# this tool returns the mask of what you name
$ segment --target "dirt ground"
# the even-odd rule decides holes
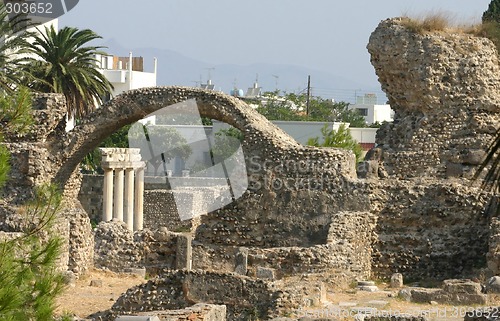
[[[78,316],[82,318],[99,311],[103,311],[109,309],[123,292],[134,286],[146,282],[145,279],[137,275],[121,273],[120,274],[101,270],[93,270],[83,277],[76,281],[76,285],[67,287],[63,295],[58,300],[57,314],[69,314]],[[92,280],[102,280],[102,286],[90,286]]]
[[[376,292],[359,291],[355,289],[344,289],[327,293],[327,302],[306,309],[309,317],[330,317],[340,320],[354,320],[353,316],[357,311],[375,308],[379,311],[389,311],[396,313],[427,314],[429,321],[454,321],[463,320],[463,314],[469,310],[477,308],[477,306],[456,306],[437,304],[419,304],[407,302],[397,297],[397,290],[387,288],[387,284],[378,284],[380,291]],[[58,300],[58,314],[66,313],[84,318],[91,314],[109,309],[123,292],[136,285],[146,282],[145,278],[130,274],[121,274],[99,270],[93,270],[81,279],[77,280],[75,285],[67,288],[65,292]],[[491,294],[489,298],[491,306],[500,306],[500,296]],[[102,286],[90,286],[92,280],[102,280]]]

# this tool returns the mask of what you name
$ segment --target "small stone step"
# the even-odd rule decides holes
[[[358,290],[370,292],[375,292],[379,291],[378,287],[373,285],[374,286],[357,286]]]

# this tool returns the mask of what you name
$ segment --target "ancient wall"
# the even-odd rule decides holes
[[[172,270],[186,267],[189,263],[191,257],[189,253],[191,248],[189,241],[190,237],[183,233],[178,233],[172,232],[163,227],[158,229],[153,230],[145,229],[134,233],[128,229],[124,222],[113,220],[109,222],[102,222],[98,224],[94,231],[95,245],[94,251],[94,256],[95,267],[110,270],[116,272],[125,272],[131,269],[145,269],[146,274],[150,276],[155,276],[164,270]]]
[[[201,217],[201,223],[196,232],[195,240],[205,244],[257,247],[289,247],[296,246],[305,247],[326,243],[329,225],[332,220],[332,216],[340,211],[366,211],[369,207],[368,195],[359,192],[359,183],[343,179],[327,169],[319,169],[323,166],[335,166],[333,161],[324,163],[316,159],[314,161],[304,155],[305,163],[310,162],[312,167],[318,166],[314,171],[303,172],[299,169],[282,170],[270,169],[264,170],[270,178],[265,185],[256,184],[237,202],[230,204],[224,208]],[[284,154],[280,165],[276,159],[276,166],[281,168],[288,158]]]
[[[2,206],[0,206],[0,230],[13,232],[22,230],[25,225],[33,222],[20,214],[20,210],[27,201],[33,199],[35,188],[47,184],[52,183],[57,171],[57,165],[61,165],[61,160],[52,148],[51,142],[56,141],[62,144],[61,138],[64,134],[66,108],[64,96],[56,94],[35,94],[33,98],[32,111],[33,123],[27,134],[10,133],[6,135],[4,144],[11,154],[10,162],[11,168],[8,180],[2,194]],[[84,272],[93,265],[93,237],[90,231],[90,223],[85,212],[78,207],[73,198],[80,186],[79,176],[75,173],[69,176],[67,183],[68,189],[63,191],[64,199],[59,214],[56,219],[55,226],[57,235],[61,237],[63,242],[62,253],[58,262],[59,268],[72,271],[77,275]]]
[[[281,309],[290,307],[285,296],[269,282],[231,274],[202,271],[184,271],[169,271],[164,273],[161,278],[156,278],[136,287],[130,289],[119,298],[111,309],[113,314],[133,314],[137,312],[185,308],[200,302],[215,302],[226,305],[228,320],[266,319],[279,313]]]
[[[250,158],[248,168],[252,169],[250,180],[253,189],[237,202],[215,213],[199,218],[204,223],[196,236],[200,241],[218,244],[256,246],[260,245],[271,246],[288,246],[318,244],[325,244],[332,213],[343,209],[362,210],[368,209],[368,197],[356,191],[359,187],[353,182],[345,180],[336,173],[337,167],[333,159],[327,164],[317,158],[323,154],[319,151],[312,153],[313,157],[304,156],[304,160],[300,166],[295,158],[290,160],[288,170],[276,158],[273,164],[266,159],[258,160],[266,163],[262,167],[256,158]],[[173,231],[186,231],[197,225],[189,220],[180,221],[172,193],[166,190],[150,190],[147,183],[144,198],[144,227],[154,229],[164,226]],[[100,222],[102,210],[102,176],[84,175],[79,197],[80,201],[93,221]],[[185,206],[204,206],[206,198],[212,199],[217,197],[217,189],[201,188],[185,188],[186,199]],[[262,230],[271,231],[267,233]]]
[[[470,188],[461,184],[441,182],[434,180],[419,183],[395,180],[381,184],[372,196],[372,204],[377,211],[376,240],[373,246],[373,261],[372,270],[375,275],[388,278],[393,273],[400,272],[409,280],[419,280],[429,278],[441,279],[472,276],[481,268],[486,267],[486,255],[488,251],[489,221],[492,213],[488,206],[489,197],[481,194],[479,190]]]
[[[130,91],[117,97],[86,117],[69,133],[64,132],[64,103],[58,95],[39,95],[35,107],[36,119],[40,120],[33,133],[24,137],[8,137],[7,144],[13,155],[12,181],[5,194],[14,202],[31,193],[35,185],[44,182],[53,182],[64,188],[65,202],[69,209],[76,209],[80,207],[76,198],[80,186],[77,173],[78,163],[105,138],[118,129],[164,107],[191,99],[196,101],[201,115],[229,123],[244,132],[243,149],[245,153],[251,188],[234,204],[211,214],[202,217],[201,228],[197,234],[199,241],[222,245],[283,246],[305,246],[323,244],[326,240],[331,215],[343,208],[358,210],[367,210],[367,197],[350,193],[354,188],[350,181],[354,176],[354,156],[351,152],[335,149],[323,149],[301,146],[285,133],[271,124],[244,102],[226,95],[192,88],[172,87],[157,87]],[[91,247],[92,240],[86,239],[73,242],[75,250]],[[92,255],[81,255],[73,259],[73,263],[89,261]],[[80,223],[69,225],[81,230],[89,228],[82,219]],[[71,235],[86,237],[92,234],[78,232]],[[203,204],[202,200],[193,204]]]
[[[490,219],[494,213],[487,207],[492,195],[478,188],[479,183],[470,180],[485,156],[485,151],[500,124],[500,69],[498,56],[495,47],[489,40],[457,32],[441,31],[418,34],[405,27],[403,18],[383,20],[371,35],[368,46],[373,66],[396,114],[393,123],[384,125],[377,133],[377,148],[368,154],[368,167],[375,165],[368,176],[371,212],[378,217],[376,230],[377,238],[373,248],[373,273],[386,277],[395,272],[401,272],[408,279],[436,278],[440,279],[474,275],[478,268],[486,268]]]
[[[488,145],[499,125],[500,115],[500,68],[498,54],[492,42],[488,39],[457,32],[438,32],[417,34],[404,26],[404,19],[396,18],[382,21],[370,37],[368,49],[371,55],[371,60],[383,89],[387,94],[391,107],[396,113],[394,123],[383,126],[377,133],[377,145],[383,149],[384,166],[392,177],[412,177],[430,175],[440,178],[470,176],[485,154],[484,150]]]
[[[345,275],[346,279],[367,278],[371,277],[371,261],[372,251],[371,246],[375,236],[374,231],[376,220],[374,216],[366,212],[341,212],[334,215],[328,227],[328,233],[324,244],[307,247],[278,247],[270,248],[208,245],[197,242],[193,247],[193,268],[230,272],[239,271],[236,267],[238,263],[237,256],[242,255],[246,256],[246,275],[258,277],[257,269],[264,268],[273,272],[273,278],[278,279],[304,273],[311,273],[340,272]]]
[[[161,320],[189,321],[226,321],[226,306],[224,305],[198,303],[194,305],[183,309],[174,310],[152,311],[135,313],[135,315],[140,316],[157,316]]]
[[[78,199],[92,222],[96,223],[101,221],[103,214],[103,191],[104,175],[94,175],[86,174],[82,176],[82,181],[78,196]]]

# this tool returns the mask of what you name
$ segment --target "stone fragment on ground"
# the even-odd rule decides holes
[[[401,288],[403,285],[403,275],[400,273],[395,273],[391,276],[390,283],[390,287],[393,288]]]
[[[372,292],[376,292],[379,290],[374,281],[358,281],[357,285],[358,283],[357,289],[363,291]]]
[[[489,279],[488,280],[486,285],[485,288],[486,293],[500,293],[500,276],[494,276]]]
[[[399,292],[399,296],[405,299],[405,300],[417,303],[429,303],[433,301],[439,303],[461,305],[485,305],[488,301],[487,295],[483,294],[481,284],[472,281],[468,279],[452,279],[443,281],[443,289],[413,288],[403,289]]]

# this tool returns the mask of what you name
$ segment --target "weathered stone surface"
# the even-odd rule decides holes
[[[96,228],[94,232],[95,238],[95,267],[108,269],[117,272],[122,272],[127,268],[138,268],[144,266],[143,258],[144,250],[139,242],[135,242],[133,232],[128,229],[126,223],[113,220],[109,222],[101,222]]]
[[[142,316],[156,316],[159,320],[164,321],[226,321],[226,306],[224,305],[206,304],[202,303],[198,303],[194,305],[183,309],[162,311],[140,312],[135,315]]]
[[[488,251],[486,256],[487,262],[488,267],[494,275],[500,274],[500,219],[497,217],[492,217],[489,226],[489,246]],[[491,208],[498,208],[498,198],[495,198],[491,204]]]
[[[235,273],[242,275],[247,275],[248,265],[248,249],[243,247],[238,249],[238,251],[235,256]]]
[[[119,298],[110,310],[116,315],[123,314],[134,314],[138,312],[147,312],[161,310],[170,310],[183,309],[199,302],[217,302],[226,306],[228,320],[244,320],[252,315],[264,319],[276,316],[286,305],[285,295],[269,283],[261,280],[256,280],[246,277],[237,275],[193,270],[194,271],[166,271],[162,276],[130,289]]]
[[[366,212],[339,212],[333,216],[329,226],[325,244],[308,247],[276,247],[272,248],[248,247],[248,261],[247,265],[248,275],[255,276],[257,267],[265,267],[275,269],[275,278],[280,279],[286,276],[296,275],[300,273],[322,273],[334,270],[342,271],[344,275],[353,278],[369,278],[371,273],[371,246],[375,237],[374,232],[376,217]],[[241,247],[197,243],[193,247],[193,268],[230,272],[234,271],[237,256]]]
[[[373,270],[376,274],[389,277],[388,271],[399,271],[411,278],[445,278],[471,275],[476,265],[483,265],[488,248],[488,205],[491,195],[477,188],[470,180],[482,158],[500,122],[500,66],[495,46],[487,39],[459,33],[441,32],[417,34],[406,28],[401,17],[382,21],[370,37],[368,47],[373,65],[391,106],[396,111],[394,123],[383,125],[377,133],[377,147],[369,156],[388,172],[389,178],[373,184],[371,201],[372,211],[378,215],[377,227],[378,239],[374,246],[374,261]],[[490,247],[491,264],[494,265],[494,249]]]
[[[386,124],[377,133],[377,144],[383,151],[383,166],[392,175],[398,177],[415,177],[424,173],[445,179],[446,161],[472,166],[479,164],[484,156],[484,149],[488,146],[492,136],[500,121],[500,67],[498,53],[490,40],[461,33],[444,32],[417,34],[406,28],[400,18],[383,20],[369,38],[368,50],[371,55],[371,60],[383,89],[387,94],[391,107],[396,113],[395,121],[391,124]]]
[[[457,280],[445,280],[443,283],[443,291],[452,294],[481,294],[481,284],[468,280],[459,279]]]
[[[363,321],[425,321],[429,320],[429,318],[424,316],[414,316],[416,315],[400,313],[392,315],[388,312],[384,314],[382,310],[381,312],[376,315],[373,316],[369,315],[364,318]]]
[[[390,277],[387,272],[397,270],[412,278],[443,278],[468,276],[473,273],[475,266],[483,265],[488,248],[488,205],[491,195],[475,187],[470,180],[476,169],[499,124],[500,116],[500,70],[498,57],[495,47],[489,40],[460,33],[443,32],[416,34],[405,27],[400,18],[383,20],[370,37],[368,47],[374,67],[391,106],[395,111],[395,121],[391,124],[385,124],[377,133],[376,143],[381,166],[387,170],[389,177],[376,186],[372,201],[372,211],[378,214],[378,240],[374,247],[374,273]],[[495,258],[490,247],[492,262]]]
[[[401,290],[400,295],[410,301],[420,303],[429,303],[433,301],[444,304],[467,305],[484,305],[488,303],[488,297],[484,294],[481,293],[481,284],[468,280],[445,280],[442,289],[412,288]]]
[[[94,279],[96,280],[91,280],[89,285],[92,287],[102,287],[103,285],[103,280],[98,279],[100,280]]]
[[[271,280],[271,281],[275,279],[275,273],[274,269],[261,267],[257,267],[256,270],[256,277],[259,279]]]
[[[373,246],[373,260],[372,271],[377,275],[389,278],[393,271],[398,271],[408,278],[417,279],[433,278],[438,279],[470,277],[477,267],[486,264],[486,255],[488,248],[489,232],[488,228],[490,211],[488,205],[490,196],[479,188],[471,187],[469,183],[462,183],[437,180],[431,177],[422,177],[418,179],[404,180],[384,180],[377,183],[372,182],[373,186],[371,196],[373,213],[377,213],[377,223],[375,228],[376,240]]]
[[[486,293],[495,293],[499,294],[500,292],[500,276],[494,276],[490,278],[489,278],[486,284],[485,289]]]
[[[390,283],[390,287],[393,288],[401,288],[403,285],[403,275],[400,273],[395,273],[391,276]]]

